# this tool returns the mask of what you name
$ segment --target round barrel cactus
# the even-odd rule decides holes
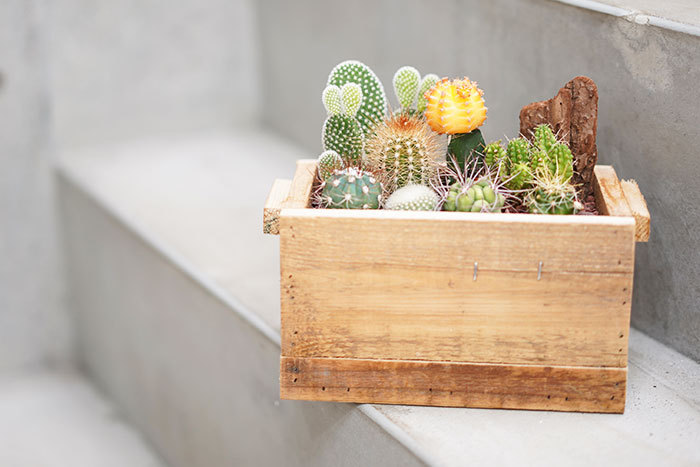
[[[422,185],[409,185],[397,190],[388,197],[384,208],[391,210],[431,211],[436,210],[440,200],[438,195],[432,188]]]
[[[452,184],[448,193],[443,209],[447,211],[473,212],[501,212],[505,202],[505,197],[488,179],[483,179],[470,185],[464,185],[458,181]]]
[[[322,207],[329,208],[356,209],[375,209],[379,208],[382,198],[382,194],[383,190],[382,185],[371,173],[354,168],[349,168],[336,172],[322,183],[321,203]]]

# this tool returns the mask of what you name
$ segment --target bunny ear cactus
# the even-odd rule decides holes
[[[425,112],[427,105],[426,93],[439,81],[439,77],[434,74],[427,74],[422,80],[418,91],[417,104],[417,111],[422,114]]]
[[[321,206],[328,208],[361,209],[377,209],[381,203],[383,188],[381,183],[371,173],[354,168],[349,168],[335,173],[322,183]]]
[[[384,208],[391,210],[431,211],[436,210],[439,203],[440,199],[436,192],[429,187],[422,185],[409,185],[397,190],[388,197]]]
[[[323,181],[327,179],[337,171],[344,168],[343,160],[337,152],[332,150],[326,150],[317,158],[319,178]]]
[[[329,115],[324,124],[322,135],[322,142],[325,150],[332,150],[338,153],[349,164],[357,163],[362,158],[364,142],[362,128],[359,122],[355,117],[358,110],[362,106],[363,96],[361,87],[354,83],[348,83],[340,87],[333,85],[326,86],[322,94],[322,101]]]
[[[420,84],[420,73],[413,67],[409,66],[405,66],[398,69],[393,78],[394,89],[400,105],[402,112],[408,112],[413,109],[416,102]]]
[[[349,60],[339,64],[330,72],[327,85],[342,86],[349,83],[355,83],[361,87],[363,98],[360,106],[357,112],[356,117],[360,124],[364,135],[371,134],[373,126],[382,120],[387,112],[387,99],[381,82],[371,69],[359,61]]]

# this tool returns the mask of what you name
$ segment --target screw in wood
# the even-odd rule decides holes
[[[478,266],[478,262],[474,262],[474,268],[473,277],[473,281],[475,281],[477,280]]]
[[[537,281],[541,280],[541,276],[543,263],[542,261],[539,261],[538,270]]]

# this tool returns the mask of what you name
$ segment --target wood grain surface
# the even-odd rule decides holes
[[[650,234],[650,215],[644,198],[635,180],[621,180],[621,185],[622,189],[635,220],[635,238],[637,242],[648,242]]]
[[[288,195],[287,199],[282,204],[282,208],[308,208],[311,204],[311,194],[316,174],[317,161],[313,159],[303,159],[297,161],[296,169]]]
[[[533,365],[505,365],[392,360],[372,360],[317,358],[295,358],[282,356],[280,368],[280,395],[282,399],[315,400],[347,402],[445,406],[456,407],[511,408],[541,410],[621,413],[624,409],[627,368],[557,367]]]
[[[291,184],[291,180],[281,179],[276,179],[274,182],[266,200],[263,211],[263,233],[266,234],[279,235],[279,217],[282,204],[287,198]]]

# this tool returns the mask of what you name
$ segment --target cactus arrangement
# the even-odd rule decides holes
[[[504,143],[500,140],[486,144],[480,130],[488,115],[483,93],[474,82],[467,78],[450,80],[430,73],[422,78],[416,68],[404,65],[394,73],[392,83],[400,108],[389,115],[386,96],[381,82],[369,67],[358,61],[344,61],[332,70],[322,94],[322,101],[328,115],[322,130],[323,151],[318,158],[318,184],[315,193],[316,206],[326,208],[412,210],[437,210],[471,212],[527,212],[543,214],[572,214],[582,209],[570,180],[573,174],[573,156],[568,146],[559,141],[549,125],[539,125],[532,134],[532,142],[520,136]]]
[[[322,206],[326,208],[365,209],[375,209],[379,208],[382,198],[383,189],[381,183],[371,173],[353,168],[348,168],[337,172],[332,175],[322,183],[321,202]]]
[[[444,160],[444,145],[423,119],[405,114],[401,114],[388,117],[382,123],[375,127],[375,133],[367,142],[367,151],[365,159],[366,166],[371,170],[382,175],[382,179],[387,189],[392,191],[410,184],[417,184],[428,185],[436,174],[441,161]]]

